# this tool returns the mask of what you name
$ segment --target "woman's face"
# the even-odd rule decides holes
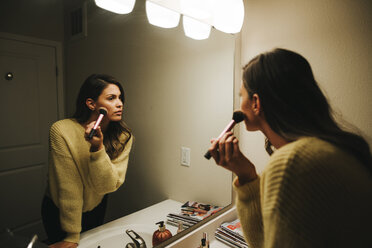
[[[253,110],[255,105],[253,97],[251,100],[246,89],[243,83],[241,85],[239,96],[240,94],[241,100],[241,111],[244,113],[245,117],[244,121],[246,126],[247,131],[255,131],[259,130],[259,128],[258,117],[254,114],[254,110]]]
[[[120,121],[122,118],[123,107],[123,103],[120,98],[121,97],[121,93],[119,87],[114,84],[108,84],[108,85],[102,92],[95,103],[97,111],[100,107],[105,107],[107,110],[107,115],[104,117],[110,121]]]

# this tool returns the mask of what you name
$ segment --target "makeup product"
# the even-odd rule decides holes
[[[182,221],[180,221],[178,222],[178,226],[177,233],[183,232],[182,231],[184,230]]]
[[[107,109],[103,107],[100,107],[99,109],[99,113],[100,113],[94,126],[91,130],[89,134],[88,139],[92,139],[92,138],[96,132],[97,129],[103,118],[107,113]]]
[[[167,229],[166,228],[164,224],[164,221],[160,221],[160,222],[155,223],[160,226],[159,227],[153,234],[152,241],[152,245],[155,246],[159,244],[172,237],[172,233]]]
[[[201,243],[200,248],[209,248],[209,241],[207,237],[207,233],[205,231],[203,234],[203,238],[201,239]]]

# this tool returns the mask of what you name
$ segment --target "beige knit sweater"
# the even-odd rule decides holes
[[[129,140],[123,152],[115,159],[111,161],[104,149],[94,152],[90,152],[90,143],[84,139],[84,135],[85,129],[74,119],[64,119],[53,124],[50,130],[50,146],[49,167],[47,195],[49,195],[60,211],[60,219],[62,229],[67,232],[67,237],[63,240],[78,243],[80,238],[82,213],[94,209],[101,201],[104,195],[117,190],[123,183],[125,178],[133,137]],[[123,141],[128,138],[123,134],[121,138]]]
[[[295,247],[305,248],[310,247],[354,247],[372,247],[372,181],[370,172],[351,155],[329,143],[316,138],[303,138],[286,145],[274,152],[261,177],[241,186],[236,178],[233,184],[237,194],[237,205],[238,215],[242,225],[244,234],[250,248]]]

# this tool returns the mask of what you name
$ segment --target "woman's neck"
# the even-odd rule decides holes
[[[266,136],[272,145],[277,149],[289,143],[289,141],[288,141],[278,134],[272,130],[270,126],[266,123],[268,122],[264,122],[261,127],[261,129],[262,133]]]

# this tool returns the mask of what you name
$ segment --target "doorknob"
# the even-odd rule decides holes
[[[9,72],[5,74],[5,79],[9,81],[11,81],[13,78],[14,77],[12,72]]]

